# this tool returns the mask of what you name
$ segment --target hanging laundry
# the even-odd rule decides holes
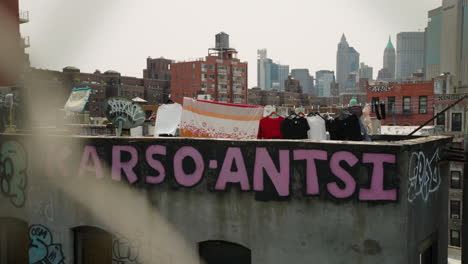
[[[341,140],[362,141],[364,136],[361,134],[361,127],[359,119],[356,115],[352,114],[349,110],[345,109],[339,116],[335,118],[332,124],[333,128],[331,129],[330,134],[332,140]]]
[[[265,117],[270,115],[271,113],[276,112],[276,107],[275,107],[271,105],[268,105],[264,107],[264,111],[263,116]]]
[[[326,125],[325,120],[321,117],[317,115],[311,115],[313,116],[308,116],[307,119],[310,128],[308,131],[308,139],[317,140],[325,140],[327,139],[326,134]]]
[[[171,103],[167,104],[159,105],[158,111],[156,116],[154,137],[162,135],[167,136],[175,136],[181,120],[182,110],[182,105],[175,103]]]
[[[284,118],[280,116],[274,112],[273,111],[270,115],[260,120],[258,136],[256,137],[259,139],[282,139],[283,135],[280,128]]]
[[[180,132],[182,137],[226,138],[237,139],[256,139],[258,135],[259,122],[263,117],[264,108],[260,106],[256,106],[235,104],[223,103],[193,99],[191,98],[184,98],[183,109]]]
[[[379,105],[377,101],[373,106],[374,107],[374,111],[378,120],[381,120],[382,118],[380,114],[379,107]]]
[[[385,103],[383,100],[380,105],[381,114],[381,118],[384,120],[386,119],[386,114]]]
[[[281,130],[283,134],[283,138],[286,139],[307,139],[308,137],[307,131],[308,132],[310,128],[307,119],[303,116],[298,115],[294,114],[292,114],[282,121],[281,126]]]

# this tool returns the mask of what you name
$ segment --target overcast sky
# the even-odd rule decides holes
[[[391,34],[394,45],[397,32],[424,30],[427,24],[427,11],[441,5],[441,0],[247,0],[230,1],[208,0],[172,0],[168,1],[152,0],[20,0],[20,9],[30,11],[30,22],[21,26],[22,34],[31,37],[30,53],[32,65],[36,67],[59,70],[66,66],[77,66],[84,72],[92,72],[96,69],[103,71],[111,69],[129,76],[141,77],[148,56],[168,58],[179,61],[200,58],[207,55],[207,49],[214,46],[214,35],[222,30],[229,34],[231,46],[238,50],[240,59],[249,63],[249,87],[256,86],[256,49],[266,48],[271,59],[294,68],[307,68],[313,73],[319,70],[335,70],[337,45],[344,32],[349,42],[360,54],[361,61],[373,67],[375,76],[382,65],[383,51]]]

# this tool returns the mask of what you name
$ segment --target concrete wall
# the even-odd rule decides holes
[[[0,217],[12,217],[26,221],[31,226],[29,239],[34,240],[39,233],[50,237],[48,254],[53,251],[55,263],[74,263],[74,228],[84,226],[100,227],[114,235],[113,254],[127,259],[121,263],[197,263],[197,243],[209,240],[225,240],[245,246],[251,250],[253,263],[417,263],[421,251],[428,245],[437,245],[437,263],[447,263],[447,167],[439,162],[442,158],[442,148],[451,139],[444,137],[430,137],[399,141],[384,141],[371,143],[330,141],[326,142],[298,141],[242,141],[164,138],[34,137],[1,135],[0,140],[0,163],[9,174],[0,174],[2,185],[0,200]],[[41,258],[45,253],[35,248],[29,248],[29,257]],[[396,140],[396,136],[382,139]]]

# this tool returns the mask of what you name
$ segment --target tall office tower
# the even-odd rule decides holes
[[[360,63],[360,66],[358,74],[358,79],[360,79],[364,78],[369,80],[373,80],[373,68],[369,66],[364,63]]]
[[[425,39],[424,32],[402,32],[397,35],[397,51],[396,74],[396,80],[403,80],[412,76],[413,73],[423,70],[424,66],[424,54]]]
[[[267,50],[265,49],[261,49],[257,51],[258,56],[257,61],[257,86],[263,90],[270,89],[271,87],[271,68],[272,60],[267,58]]]
[[[308,69],[292,69],[291,72],[291,76],[295,79],[299,81],[302,88],[303,93],[311,94],[313,89],[313,81],[312,77],[311,77]]]
[[[352,47],[349,48],[349,53],[350,73],[354,72],[357,73],[359,69],[360,61],[360,54]]]
[[[334,71],[325,70],[321,70],[316,72],[316,77],[315,75],[316,83],[315,87],[316,93],[316,95],[322,97],[328,97],[332,95],[331,92],[332,85],[335,83],[335,76]]]
[[[258,55],[257,62],[257,86],[263,90],[276,89],[283,92],[285,88],[284,81],[288,79],[289,71],[289,65],[284,65],[278,64],[273,62],[273,60],[267,57],[267,49],[261,49],[257,51]]]
[[[286,65],[276,64],[278,69],[278,73],[279,91],[285,91],[285,80],[287,80],[289,75],[289,65]]]
[[[396,56],[395,49],[392,43],[391,38],[390,36],[386,47],[384,51],[383,64],[383,68],[387,69],[389,74],[387,79],[395,79],[396,61]]]
[[[336,79],[339,86],[339,91],[343,91],[345,90],[350,71],[350,49],[348,43],[344,34],[343,34],[340,42],[338,45],[337,55],[336,72]]]
[[[468,0],[444,0],[442,6],[428,12],[429,21],[426,30],[425,73],[425,78],[429,80],[443,73],[450,73],[453,77],[453,84],[466,92],[468,91]]]

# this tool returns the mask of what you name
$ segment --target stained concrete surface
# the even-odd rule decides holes
[[[448,250],[448,264],[461,264],[461,250],[458,248],[453,248],[449,247]]]

